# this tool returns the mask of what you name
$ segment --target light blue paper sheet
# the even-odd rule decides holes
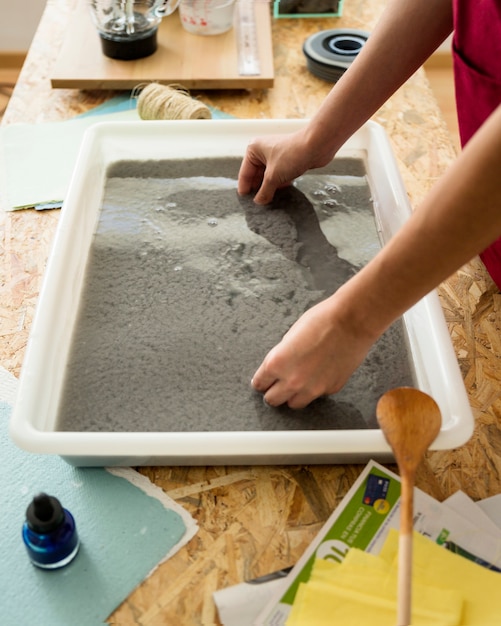
[[[61,122],[34,124],[16,124],[0,128],[0,165],[4,180],[0,184],[1,199],[4,210],[13,210],[51,203],[60,207],[65,197],[84,132],[97,121],[93,115]],[[99,121],[110,121],[139,120],[138,112],[134,109],[113,113],[102,114]]]
[[[0,556],[1,624],[8,626],[93,626],[104,623],[109,616],[167,555],[174,553],[196,533],[196,523],[186,512],[143,476],[132,470],[125,468],[117,471],[130,478],[119,477],[102,468],[73,468],[58,457],[25,453],[13,445],[8,434],[8,422],[12,403],[2,400],[1,387],[6,374],[3,369],[0,373]],[[34,495],[42,490],[53,495],[74,515],[81,542],[79,553],[73,562],[60,570],[48,571],[39,569],[31,564],[21,537],[26,508]],[[139,481],[140,488],[131,483],[129,478]]]
[[[99,121],[140,121],[136,106],[138,100],[127,93],[116,97],[73,119],[60,122],[33,124],[17,124],[0,127],[0,207],[8,211],[34,207],[38,209],[60,208],[64,200],[83,136],[87,128]],[[211,107],[212,118],[228,118],[233,117]]]

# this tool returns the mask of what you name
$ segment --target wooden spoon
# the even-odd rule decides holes
[[[377,419],[385,437],[391,447],[398,465],[401,478],[400,523],[398,566],[397,617],[397,626],[407,626],[411,624],[412,538],[413,528],[413,495],[416,471],[425,453],[440,431],[441,423],[441,415],[439,407],[431,397],[418,389],[403,387],[390,390],[381,397],[376,408]]]

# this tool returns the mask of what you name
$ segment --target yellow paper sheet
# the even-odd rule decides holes
[[[499,626],[501,622],[501,573],[489,570],[465,558],[445,549],[415,532],[414,541],[413,571],[415,579],[425,579],[430,586],[452,588],[462,593],[464,605],[461,626]],[[397,530],[392,530],[379,556],[396,569],[398,549],[398,534]]]
[[[286,626],[303,626],[307,625],[324,626],[340,623],[344,626],[358,626],[369,623],[373,626],[391,626],[396,623],[396,604],[398,532],[391,530],[380,555],[376,556],[351,548],[342,564],[316,560],[309,582],[300,586]],[[501,574],[486,569],[433,543],[415,532],[414,550],[412,626],[493,626],[501,623]]]

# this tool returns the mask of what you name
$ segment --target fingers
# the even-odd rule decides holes
[[[269,184],[265,176],[262,181],[261,185],[258,190],[254,198],[254,202],[259,205],[267,205],[271,203],[273,199],[277,186]]]
[[[263,394],[263,398],[266,404],[273,407],[277,407],[286,404],[292,409],[302,409],[309,405],[315,398],[315,395],[306,391],[295,392],[289,388],[280,380],[275,380],[266,390],[262,391],[258,389],[254,377],[251,382],[251,384],[256,391],[261,391]]]
[[[278,377],[273,373],[267,369],[265,363],[263,362],[254,375],[251,381],[251,384],[255,390],[264,393],[277,381]]]
[[[293,409],[300,409],[304,408],[308,405],[317,397],[322,394],[302,386],[298,384],[296,385],[281,378],[273,372],[272,368],[266,361],[259,367],[251,381],[252,387],[257,391],[263,394],[264,400],[267,404],[273,407],[277,407],[286,404]]]
[[[255,140],[248,145],[245,155],[240,167],[238,177],[238,193],[244,195],[248,194],[258,189],[261,185],[267,165],[267,158],[259,142]]]
[[[238,178],[238,184],[237,189],[239,194],[246,195],[259,188],[263,178],[265,169],[265,165],[254,159],[252,157],[248,151],[240,167]]]
[[[259,205],[266,205],[272,202],[276,189],[275,185],[269,183],[265,174],[265,166],[257,165],[252,164],[248,158],[246,157],[241,166],[239,173],[237,190],[240,195],[246,195],[256,190],[258,190],[254,198],[254,202]]]
[[[258,191],[253,199],[256,204],[263,205],[270,204],[273,199],[277,186],[276,184],[271,182],[271,176],[268,170],[269,166],[267,154],[263,146],[258,142],[253,142],[248,147],[246,153],[239,170],[237,192],[242,195],[246,195],[254,191]]]
[[[263,392],[264,400],[268,405],[276,407],[286,403],[291,399],[293,395],[279,379],[275,379],[271,384],[263,385],[262,380],[255,375],[251,382],[252,385],[256,391]]]

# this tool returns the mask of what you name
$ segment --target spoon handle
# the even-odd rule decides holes
[[[408,535],[400,534],[399,539],[398,577],[398,583],[397,622],[397,626],[409,626],[411,623],[411,589],[412,567],[412,535]]]
[[[404,473],[401,477],[400,520],[399,548],[398,557],[398,577],[397,600],[397,626],[407,626],[411,624],[412,568],[413,534],[413,497],[414,481],[413,476]]]

